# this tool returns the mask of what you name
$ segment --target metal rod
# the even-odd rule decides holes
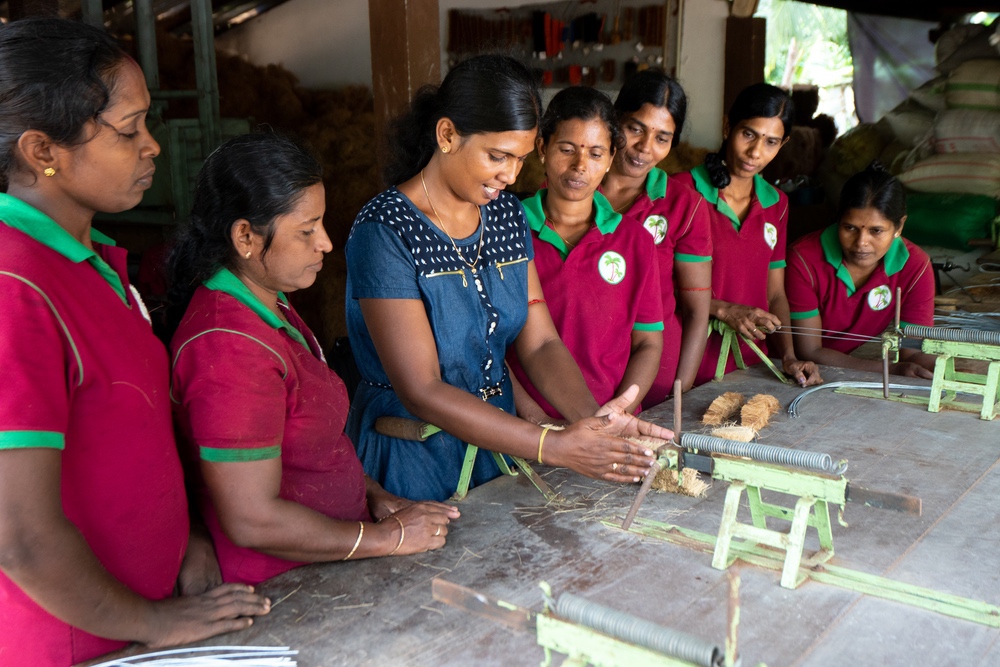
[[[842,475],[847,469],[846,461],[834,462],[829,454],[779,447],[753,442],[739,442],[702,434],[686,433],[683,437],[681,446],[687,449],[691,449],[748,458],[761,462],[792,466],[833,475]]]
[[[682,383],[680,379],[675,379],[673,386],[674,416],[673,424],[674,438],[674,442],[679,442],[682,422]]]
[[[1000,346],[1000,332],[990,331],[951,329],[913,325],[906,325],[903,329],[903,335],[907,337],[928,339],[952,342],[961,342]]]
[[[196,65],[196,78],[198,93],[199,118],[202,132],[202,145],[203,155],[207,157],[221,142],[221,127],[218,84],[214,40],[213,10],[211,0],[192,0],[190,4],[192,17],[192,32]]]
[[[135,0],[134,7],[139,63],[145,76],[147,88],[151,90],[159,90],[159,80],[156,38],[155,17],[152,7],[152,0]]]
[[[643,647],[667,656],[678,658],[702,667],[712,667],[721,666],[723,653],[718,647],[706,641],[679,631],[664,627],[632,615],[591,602],[574,595],[566,593],[561,595],[556,604],[556,614],[563,619],[595,630],[620,640]]]
[[[879,382],[861,382],[842,381],[838,382],[830,382],[807,389],[798,394],[791,402],[787,409],[787,413],[790,418],[798,418],[798,406],[802,399],[815,391],[845,387],[865,389],[875,389],[882,388],[883,384]],[[895,391],[931,391],[932,387],[928,386],[897,384],[889,384],[889,389]]]
[[[888,351],[884,351],[882,360],[883,386],[883,395],[884,399],[889,399],[889,364]]]

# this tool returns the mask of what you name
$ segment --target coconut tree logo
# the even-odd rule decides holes
[[[608,251],[603,254],[599,260],[598,267],[599,272],[603,279],[610,284],[615,285],[619,283],[624,279],[626,271],[626,266],[625,259],[619,254],[612,251]]]
[[[777,243],[777,239],[778,235],[776,227],[771,223],[764,223],[764,238],[769,247],[773,250]]]
[[[889,306],[891,302],[891,291],[887,285],[882,285],[873,289],[868,296],[868,303],[872,310],[878,311],[883,310]]]
[[[652,215],[647,218],[643,224],[644,228],[653,236],[655,244],[659,245],[665,239],[668,227],[668,222],[665,217],[658,215]]]

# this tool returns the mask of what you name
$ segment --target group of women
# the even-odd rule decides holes
[[[761,341],[768,331],[786,372],[809,384],[821,381],[815,363],[862,364],[821,336],[824,325],[874,333],[884,327],[896,286],[903,289],[906,321],[927,324],[927,257],[898,236],[906,216],[897,181],[873,169],[847,183],[839,224],[792,247],[785,296],[785,198],[757,175],[789,136],[790,100],[778,89],[757,85],[742,94],[729,114],[723,147],[702,169],[671,178],[655,167],[679,137],[687,104],[679,84],[661,73],[641,73],[624,87],[615,104],[593,89],[573,88],[556,95],[544,115],[531,71],[501,55],[472,58],[452,69],[439,87],[422,89],[393,129],[387,189],[359,212],[348,243],[348,325],[362,383],[353,402],[286,294],[311,285],[332,247],[322,224],[325,200],[320,165],[300,144],[268,133],[226,141],[207,159],[197,181],[193,208],[170,255],[170,354],[153,335],[143,303],[127,278],[125,252],[90,226],[95,213],[131,209],[151,183],[159,147],[144,125],[151,101],[138,65],[100,30],[60,19],[26,19],[0,27],[0,285],[8,312],[0,322],[0,362],[8,388],[0,396],[0,664],[65,665],[87,660],[135,641],[151,646],[183,643],[246,627],[271,608],[252,586],[302,563],[411,554],[442,547],[459,510],[442,502],[455,491],[470,442],[477,446],[472,485],[497,477],[504,457],[519,457],[614,482],[637,482],[649,472],[654,452],[626,437],[671,438],[672,432],[635,417],[637,410],[665,399],[676,376],[687,390],[714,365],[709,316]],[[526,156],[536,149],[545,163],[547,187],[523,204],[503,190],[514,182]],[[378,427],[380,416],[436,425],[440,432],[412,440]],[[923,374],[928,362],[914,354],[895,367],[899,373]],[[792,321],[811,336],[784,336]]]

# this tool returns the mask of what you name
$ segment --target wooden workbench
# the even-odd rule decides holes
[[[498,479],[469,493],[444,549],[420,555],[308,566],[285,574],[259,587],[277,604],[248,631],[216,638],[204,645],[281,645],[299,649],[298,665],[536,665],[543,657],[533,638],[432,601],[431,580],[440,577],[516,604],[540,610],[539,580],[549,582],[556,593],[569,592],[721,644],[726,630],[727,574],[710,567],[711,555],[604,526],[599,519],[624,516],[637,488],[612,485],[544,467],[540,469],[570,504],[548,507],[524,477]],[[1000,597],[1000,425],[958,412],[929,413],[920,406],[822,392],[806,397],[794,421],[781,412],[760,437],[765,443],[824,452],[850,461],[847,478],[862,486],[917,495],[923,499],[923,516],[916,517],[847,504],[847,529],[834,522],[835,556],[831,563],[998,605]],[[797,665],[1000,665],[1000,630],[811,581],[792,591],[778,587],[780,573],[743,565],[742,575],[740,645],[744,666],[765,662],[771,667]],[[716,534],[727,484],[715,481],[706,499],[652,492],[638,515]],[[760,367],[735,373],[684,395],[685,428],[698,431],[697,418],[721,391],[774,394],[784,406],[801,390],[781,384]],[[826,380],[878,379],[868,374],[823,368]],[[673,411],[669,402],[645,414],[668,425]],[[806,548],[816,549],[815,531],[810,529]]]

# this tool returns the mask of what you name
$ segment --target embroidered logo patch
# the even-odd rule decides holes
[[[867,300],[869,307],[875,311],[880,311],[886,309],[891,303],[892,297],[890,288],[886,285],[881,285],[871,290],[868,295]]]
[[[776,227],[771,223],[764,223],[764,238],[769,247],[773,250],[777,243],[778,235]]]
[[[617,252],[607,251],[600,258],[598,262],[598,270],[603,279],[610,284],[614,285],[618,284],[624,279],[626,271],[626,263],[624,257]]]
[[[668,227],[668,222],[665,217],[658,215],[652,215],[647,218],[643,224],[644,228],[653,236],[655,245],[659,245],[665,239]]]

